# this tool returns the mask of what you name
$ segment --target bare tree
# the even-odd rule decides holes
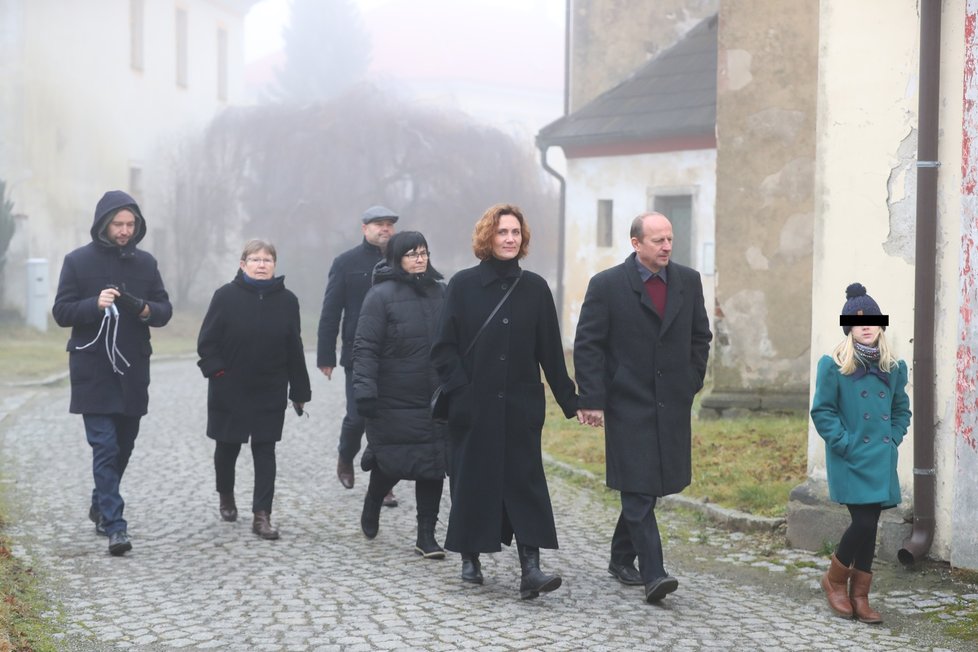
[[[223,131],[213,125],[200,136],[188,135],[169,143],[162,156],[163,165],[156,177],[156,210],[160,217],[161,242],[156,243],[157,254],[166,268],[168,285],[176,304],[185,306],[205,298],[209,289],[199,288],[201,274],[220,271],[215,268],[224,262],[224,256],[239,240],[240,209],[238,195],[242,173],[242,158],[237,149],[240,143],[223,137]]]
[[[279,271],[289,275],[289,285],[306,305],[317,305],[332,258],[360,239],[359,216],[367,206],[380,203],[400,212],[399,228],[423,231],[434,253],[433,264],[448,273],[474,263],[470,237],[475,221],[489,205],[502,201],[521,204],[533,230],[533,269],[551,277],[555,272],[557,196],[537,166],[534,151],[495,129],[481,125],[463,115],[416,107],[373,87],[360,86],[332,102],[303,105],[274,105],[229,109],[210,125],[205,151],[183,151],[173,163],[194,202],[174,195],[172,228],[182,260],[189,253],[197,263],[221,235],[268,238],[279,248]],[[178,271],[177,292],[182,298],[190,290],[197,271],[185,260]],[[191,159],[210,162],[202,169],[188,163]],[[240,214],[222,206],[240,206]],[[224,152],[215,159],[214,148]],[[192,190],[203,183],[210,188]]]

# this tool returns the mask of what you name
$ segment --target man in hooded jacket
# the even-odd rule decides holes
[[[67,346],[71,387],[70,413],[83,415],[87,439],[93,451],[94,486],[89,513],[98,534],[109,536],[109,553],[120,556],[132,548],[123,514],[124,504],[119,487],[137,437],[141,417],[147,412],[151,347],[149,327],[166,326],[172,315],[172,308],[154,256],[135,247],[147,233],[146,223],[134,198],[121,191],[107,191],[98,202],[91,231],[92,241],[65,256],[52,313],[59,326],[72,328]]]

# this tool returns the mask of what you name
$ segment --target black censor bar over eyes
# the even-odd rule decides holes
[[[879,326],[883,327],[888,326],[888,315],[840,315],[840,326]]]

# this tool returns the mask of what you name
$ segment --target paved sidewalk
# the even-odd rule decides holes
[[[79,416],[67,414],[68,387],[0,388],[0,472],[13,503],[9,533],[16,553],[33,565],[62,611],[51,616],[63,630],[64,650],[160,649],[289,650],[967,650],[974,646],[942,638],[928,613],[946,604],[978,609],[978,596],[941,584],[920,586],[920,575],[896,569],[883,574],[877,603],[887,622],[876,628],[830,616],[816,583],[825,559],[805,553],[781,550],[751,536],[722,531],[693,516],[662,511],[668,569],[680,579],[680,589],[657,606],[643,603],[640,588],[620,586],[606,572],[609,538],[617,514],[612,503],[553,474],[550,478],[561,550],[542,552],[542,566],[563,575],[563,587],[534,601],[519,601],[516,550],[484,556],[485,586],[462,585],[457,554],[444,561],[423,561],[413,553],[415,530],[413,484],[404,482],[395,489],[402,506],[383,510],[379,537],[368,542],[359,531],[359,516],[367,476],[358,473],[356,489],[345,491],[335,479],[335,441],[344,398],[342,377],[329,382],[316,373],[308,419],[289,413],[279,453],[277,492],[273,520],[283,535],[277,542],[261,541],[250,532],[251,458],[246,448],[238,461],[238,503],[245,517],[233,524],[220,521],[214,487],[211,441],[203,435],[206,385],[191,359],[154,362],[150,404],[123,487],[133,551],[122,558],[111,557],[86,516],[91,482],[90,455]],[[447,519],[448,497],[442,501],[442,515]],[[443,541],[444,523],[438,524],[437,538]]]

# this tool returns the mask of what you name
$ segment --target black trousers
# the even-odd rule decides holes
[[[667,575],[664,568],[662,544],[654,512],[657,497],[645,494],[621,492],[622,509],[612,538],[611,549],[611,562],[618,564],[632,564],[637,556],[642,579],[646,584]]]
[[[837,559],[845,566],[853,566],[857,569],[866,572],[871,572],[875,552],[878,523],[882,509],[880,504],[866,504],[862,505],[847,505],[851,518],[851,524],[843,534],[836,552]]]
[[[415,480],[415,492],[418,517],[437,517],[439,511],[444,480]],[[375,466],[371,471],[368,489],[368,493],[375,502],[381,502],[386,495],[397,483],[400,479],[388,476]]]
[[[255,478],[252,507],[253,512],[271,512],[276,474],[275,441],[267,442],[257,442],[252,439],[251,444]],[[230,443],[217,441],[214,456],[217,492],[222,493],[234,492],[236,461],[241,448],[241,443]]]
[[[351,464],[361,447],[365,429],[365,419],[357,412],[353,384],[353,367],[343,367],[345,379],[346,411],[342,420],[338,448],[338,454],[340,459]]]

